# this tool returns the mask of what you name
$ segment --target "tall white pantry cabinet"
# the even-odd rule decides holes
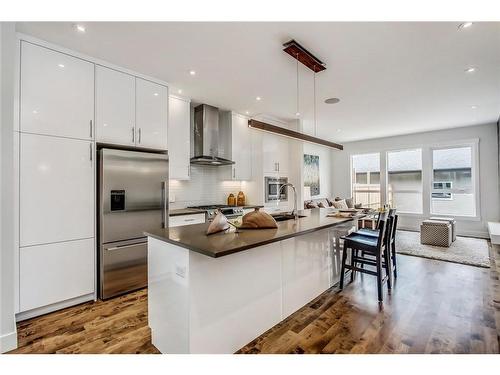
[[[19,266],[17,319],[21,320],[95,298],[96,276],[96,142],[145,148],[167,149],[167,121],[168,87],[99,65],[91,61],[20,39],[19,130],[18,158],[19,190]]]

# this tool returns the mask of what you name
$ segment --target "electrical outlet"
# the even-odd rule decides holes
[[[183,266],[176,265],[175,268],[176,275],[181,276],[179,277],[185,278],[186,276],[186,268],[187,267]]]

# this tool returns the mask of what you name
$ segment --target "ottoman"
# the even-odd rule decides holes
[[[421,244],[433,245],[436,246],[449,247],[452,242],[452,227],[450,223],[446,221],[434,220],[424,220],[420,226],[420,230]]]
[[[456,221],[454,218],[448,217],[430,217],[430,220],[439,221],[445,221],[450,223],[452,228],[452,241],[454,242],[456,239]]]

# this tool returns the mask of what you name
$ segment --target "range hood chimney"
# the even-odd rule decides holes
[[[218,166],[234,164],[236,162],[223,158],[219,157],[219,113],[218,108],[204,104],[202,104],[194,108],[194,157],[191,158],[191,164]]]

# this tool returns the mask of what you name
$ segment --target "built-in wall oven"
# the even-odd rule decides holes
[[[287,188],[281,189],[283,185],[288,183],[288,178],[284,177],[265,177],[265,202],[287,201],[288,197]]]

